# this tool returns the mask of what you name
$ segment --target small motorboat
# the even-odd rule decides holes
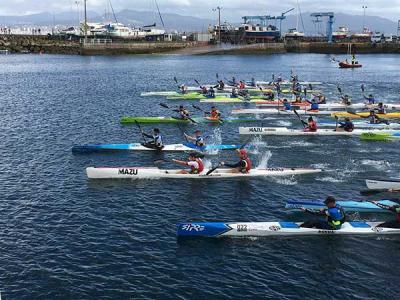
[[[362,64],[360,64],[357,62],[351,63],[344,61],[340,62],[339,63],[339,67],[342,68],[358,68],[362,67]]]

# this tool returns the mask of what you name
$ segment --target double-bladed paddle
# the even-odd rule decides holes
[[[169,109],[175,112],[179,112],[179,110],[171,109],[168,105],[164,103],[160,103],[160,107],[161,106],[165,108]],[[196,121],[189,117],[186,118],[189,120],[193,123],[197,123]]]

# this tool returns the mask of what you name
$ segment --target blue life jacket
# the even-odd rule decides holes
[[[199,137],[196,137],[195,145],[199,147],[203,147],[204,145],[204,140],[202,136],[197,136]]]
[[[329,225],[336,229],[340,229],[341,226],[344,221],[345,217],[345,216],[340,206],[336,205],[335,207],[327,209],[328,220],[327,220]]]
[[[291,110],[292,108],[291,104],[288,102],[284,102],[283,104],[286,110]]]

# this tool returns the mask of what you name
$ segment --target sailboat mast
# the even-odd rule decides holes
[[[161,14],[159,8],[157,1],[158,0],[155,0],[156,7],[160,18],[162,24],[164,29],[165,29],[165,25]]]

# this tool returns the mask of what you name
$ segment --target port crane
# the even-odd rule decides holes
[[[332,43],[333,26],[334,20],[334,13],[332,12],[319,12],[317,13],[313,13],[309,16],[317,18],[315,19],[318,20],[320,19],[318,18],[327,17],[328,19],[327,21],[326,34],[329,43]]]
[[[242,17],[243,21],[245,24],[254,22],[257,24],[264,26],[268,26],[268,24],[267,24],[269,20],[279,20],[279,27],[280,35],[282,36],[281,26],[284,19],[286,19],[286,14],[294,10],[294,8],[292,8],[288,10],[280,14],[282,15],[278,16],[272,16],[268,15],[262,16],[244,16]]]

